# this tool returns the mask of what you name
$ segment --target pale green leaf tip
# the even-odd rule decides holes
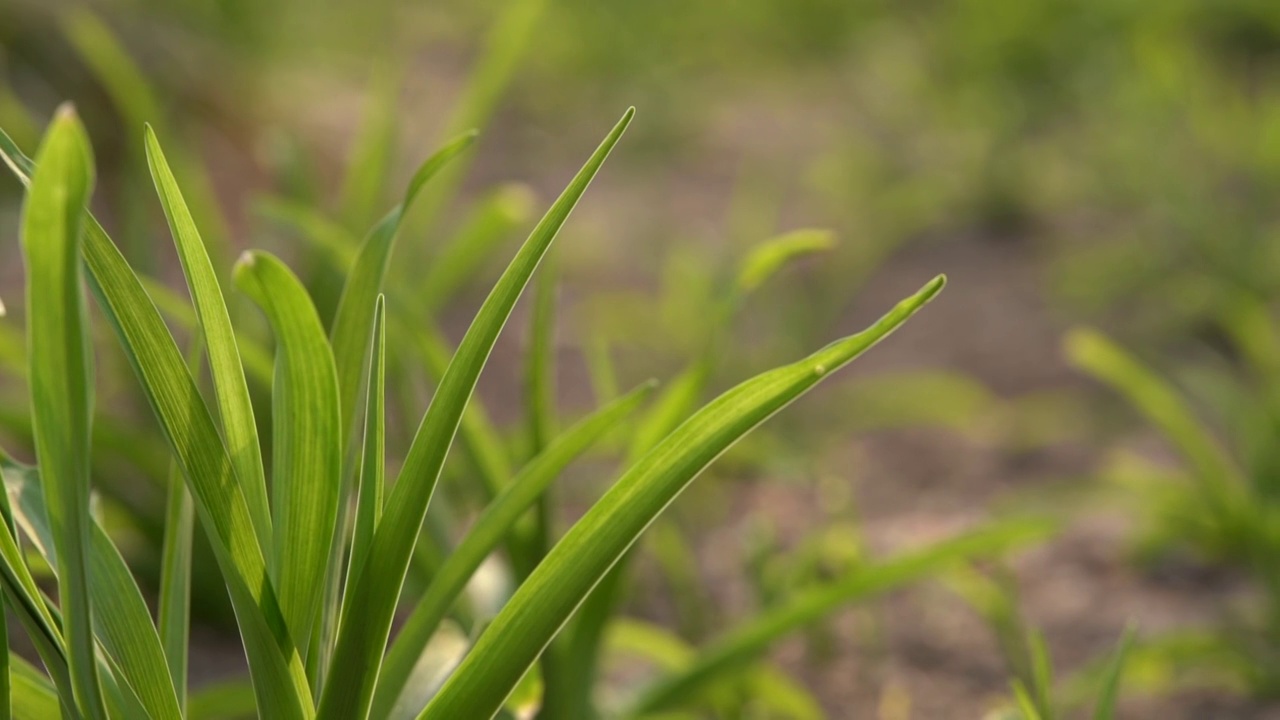
[[[246,250],[238,257],[233,267],[233,276],[237,276],[249,270],[255,265],[257,252],[250,250]]]
[[[2,298],[0,298],[0,317],[4,317],[6,314],[6,309]]]
[[[1089,361],[1105,351],[1110,342],[1097,330],[1087,327],[1076,327],[1071,329],[1064,335],[1063,342],[1064,353],[1069,363],[1079,368],[1083,368],[1093,364]]]

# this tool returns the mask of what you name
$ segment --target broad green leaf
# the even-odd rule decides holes
[[[891,333],[937,294],[946,280],[940,276],[902,302],[868,330],[836,342],[798,362],[757,376],[720,396],[686,421],[637,463],[562,538],[477,641],[476,646],[420,717],[434,720],[460,717],[491,718],[516,683],[599,581],[655,518],[703,469],[741,437],[809,389]]]
[[[476,570],[520,518],[572,461],[578,457],[637,408],[651,392],[653,384],[646,384],[584,418],[553,441],[545,450],[530,461],[484,511],[432,580],[394,642],[383,665],[371,713],[371,717],[386,717],[404,688],[419,657],[447,612]]]
[[[88,559],[90,599],[94,608],[93,627],[98,641],[109,656],[116,678],[127,686],[147,715],[155,720],[180,718],[179,706],[163,649],[145,601],[126,563],[98,523],[92,523]],[[10,496],[12,515],[50,566],[59,566],[53,529],[46,515],[47,507],[37,469],[0,461],[5,487]]]
[[[346,617],[361,619],[342,626],[318,715],[333,720],[358,720],[367,716],[368,706],[397,601],[422,523],[451,444],[482,369],[519,296],[564,222],[630,121],[634,111],[630,108],[536,227],[483,304],[442,379],[412,443],[369,552],[378,563],[361,563],[354,594],[347,600]]]
[[[1106,672],[1093,716],[1095,720],[1113,720],[1119,695],[1119,690],[1125,667],[1128,654],[1133,643],[1134,633],[1132,628],[1127,628]]]
[[[31,409],[37,460],[45,467],[42,475],[57,555],[58,584],[76,706],[87,717],[106,720],[95,657],[88,561],[91,536],[89,506],[89,462],[92,392],[92,370],[79,255],[82,219],[93,184],[93,163],[84,132],[70,105],[58,110],[37,154],[40,163],[33,175],[23,212],[22,241],[27,273],[27,324]]]
[[[235,474],[248,505],[260,546],[265,549],[272,548],[272,531],[260,445],[251,401],[236,339],[222,291],[208,253],[153,131],[149,125],[145,128],[145,146],[150,171],[172,233],[196,312],[208,357],[224,439],[233,463]]]
[[[42,672],[21,657],[5,650],[9,666],[7,670],[9,686],[11,691],[12,720],[48,720],[59,716],[59,702],[56,688]],[[11,708],[8,703],[5,708]]]
[[[284,616],[295,642],[302,648],[309,642],[320,609],[330,550],[334,540],[340,494],[342,454],[337,379],[332,352],[319,317],[302,283],[280,260],[265,252],[248,252],[237,262],[234,272],[235,284],[262,308],[277,338],[276,370],[273,386],[272,520],[276,541],[271,564]]]
[[[776,641],[845,605],[884,593],[937,572],[972,557],[996,554],[1043,537],[1052,529],[1044,522],[1015,520],[995,524],[925,548],[854,570],[843,578],[802,592],[775,608],[739,626],[701,651],[698,659],[683,671],[664,678],[643,694],[633,707],[629,716],[639,716],[676,707],[694,698],[703,690],[755,661]]]

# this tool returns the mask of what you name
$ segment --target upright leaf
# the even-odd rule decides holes
[[[577,202],[630,121],[635,111],[629,109],[535,229],[483,304],[454,357],[415,436],[368,554],[378,562],[356,562],[360,568],[345,614],[360,621],[343,625],[318,713],[323,718],[354,720],[365,718],[398,598],[416,541],[448,451],[480,373],[497,338],[527,282]]]
[[[474,572],[519,519],[571,462],[636,409],[651,393],[654,384],[649,383],[599,409],[566,431],[526,465],[479,517],[433,578],[394,642],[384,664],[371,713],[372,717],[388,717],[428,642]]]
[[[318,315],[302,283],[280,260],[264,252],[245,253],[235,267],[234,276],[237,286],[258,304],[266,315],[277,337],[276,371],[273,386],[273,419],[272,503],[274,532],[277,540],[271,559],[283,614],[296,644],[306,647],[318,616],[338,511],[342,457],[337,378],[332,352]]]
[[[89,469],[92,381],[86,315],[79,258],[82,218],[94,179],[88,141],[73,110],[66,105],[58,111],[42,143],[23,213],[22,240],[27,271],[27,322],[31,405],[37,458],[44,468],[43,479],[58,560],[59,591],[76,705],[81,713],[92,718],[106,718],[95,658],[88,565],[91,525],[89,510]]]
[[[207,250],[151,127],[146,126],[145,141],[148,164],[177,248],[206,347],[224,438],[233,462],[236,476],[248,505],[260,546],[266,550],[272,547],[271,526],[261,452],[253,410],[237,342],[223,294]]]
[[[742,436],[895,330],[939,292],[946,280],[939,275],[865,331],[836,342],[798,362],[767,372],[737,386],[698,411],[639,461],[562,538],[485,631],[463,663],[420,717],[431,720],[492,717],[525,672],[590,592],[654,519],[701,471]]]

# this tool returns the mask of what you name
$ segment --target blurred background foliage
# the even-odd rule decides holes
[[[393,201],[419,161],[462,129],[482,130],[464,170],[450,169],[407,220],[392,279],[453,337],[502,261],[516,239],[580,161],[585,142],[632,103],[641,115],[561,243],[560,400],[577,408],[649,374],[678,381],[664,398],[674,417],[714,389],[849,330],[933,270],[950,272],[958,303],[903,333],[902,345],[731,454],[718,475],[767,479],[805,498],[789,518],[756,513],[778,497],[725,484],[700,484],[651,535],[637,593],[671,616],[687,640],[703,638],[719,604],[769,606],[779,594],[857,563],[866,549],[864,503],[882,520],[904,505],[971,516],[999,503],[1128,509],[1142,531],[1122,544],[1146,573],[1169,573],[1154,547],[1195,546],[1197,567],[1227,568],[1199,585],[1235,587],[1251,573],[1263,589],[1266,669],[1226,686],[1274,695],[1280,672],[1275,570],[1261,570],[1274,539],[1277,350],[1275,312],[1280,284],[1280,4],[1267,0],[777,0],[602,2],[595,0],[324,0],[0,0],[0,125],[28,149],[58,102],[74,100],[95,139],[103,220],[141,269],[172,280],[175,264],[153,250],[160,227],[141,152],[141,123],[149,120],[167,140],[195,211],[223,269],[243,247],[267,245],[303,267],[321,313],[330,315],[353,244]],[[1231,449],[1249,480],[1238,527],[1192,517],[1202,498],[1168,477],[1218,475],[1156,420],[1171,442],[1154,451],[1137,413],[1068,369],[1057,340],[1072,323],[1098,324],[1186,396],[1187,425]],[[162,482],[166,457],[127,423],[106,429],[104,463]],[[518,413],[518,331],[481,386],[497,425],[507,428]],[[1165,678],[1190,655],[1221,656],[1220,645],[1177,637],[1160,650],[1133,650],[1142,678]],[[716,553],[680,538],[741,517],[736,585]],[[163,495],[125,482],[113,491],[153,541]],[[391,411],[413,418],[428,385],[404,358]],[[1200,588],[1191,602],[1226,614],[1234,638],[1247,611]],[[13,309],[21,268],[8,250],[0,255],[0,293]],[[16,233],[20,187],[1,181],[2,233]],[[902,472],[914,477],[892,498],[853,493],[848,483],[895,483]],[[770,239],[800,248],[766,282]],[[0,325],[0,363],[17,375],[23,356]],[[896,719],[901,687],[884,679],[881,716]],[[1152,416],[1120,379],[1074,358]],[[999,460],[973,459],[956,442],[991,448]],[[876,629],[868,653],[893,657]],[[1097,657],[1119,635],[1116,628],[1085,654]],[[1041,462],[1066,446],[1078,462]],[[0,417],[8,434],[22,435],[21,418]],[[569,504],[593,496],[586,487],[570,485]],[[862,630],[886,619],[872,612],[855,619]],[[850,434],[869,433],[881,440],[851,446]]]

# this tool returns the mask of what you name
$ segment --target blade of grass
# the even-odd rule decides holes
[[[1094,720],[1113,720],[1118,699],[1120,686],[1129,652],[1133,643],[1134,633],[1131,626],[1125,632],[1104,676],[1102,689],[1100,692],[1094,714]]]
[[[321,699],[319,717],[335,720],[357,720],[365,718],[397,601],[418,535],[448,451],[480,373],[521,292],[580,197],[631,120],[634,110],[629,109],[536,227],[483,304],[454,357],[415,436],[398,479],[390,494],[386,513],[376,533],[368,557],[378,559],[378,564],[356,562],[362,568],[355,584],[355,594],[347,600],[346,616],[362,620],[341,628],[328,683]]]
[[[187,702],[192,556],[194,536],[194,507],[190,493],[182,479],[181,471],[176,462],[171,461],[166,496],[166,505],[161,553],[157,625],[180,711],[185,715]],[[187,361],[193,375],[198,374],[203,349],[197,336],[192,342]]]
[[[256,423],[238,346],[222,291],[207,250],[152,129],[148,124],[145,128],[145,142],[148,165],[172,233],[196,312],[208,357],[224,438],[232,459],[236,476],[248,505],[260,546],[266,551],[273,547],[270,510],[268,506],[264,471]]]
[[[361,246],[341,291],[330,335],[338,375],[341,443],[344,452],[341,497],[349,496],[358,450],[354,441],[357,428],[356,408],[364,375],[373,322],[372,309],[381,290],[404,214],[412,205],[430,179],[473,142],[476,135],[474,131],[457,136],[423,162],[408,185],[401,203],[394,208],[371,230]],[[341,570],[343,566],[344,543],[335,543],[329,558],[325,595],[319,629],[314,638],[316,646],[313,656],[316,679],[323,679],[330,658],[340,611]],[[339,537],[346,538],[351,532],[351,508],[346,502],[340,506],[337,526]]]
[[[350,595],[350,583],[359,570],[353,564],[356,558],[365,559],[383,512],[383,497],[385,485],[385,385],[386,378],[385,355],[385,298],[379,294],[375,308],[372,343],[368,374],[362,459],[356,493],[356,512],[347,577],[348,586],[343,595]]]
[[[1044,522],[1015,520],[995,524],[892,559],[858,569],[841,579],[806,591],[732,631],[702,650],[697,660],[680,672],[666,677],[645,692],[625,716],[635,717],[678,707],[718,681],[754,662],[776,641],[849,603],[875,596],[927,576],[972,557],[995,554],[1044,537],[1052,528]]]
[[[491,718],[518,681],[591,591],[647,527],[702,470],[740,438],[809,389],[891,333],[936,295],[946,281],[940,275],[893,309],[868,330],[836,342],[798,362],[759,375],[730,390],[691,417],[636,464],[562,538],[477,641],[476,646],[419,718],[430,720],[461,717]]]
[[[483,512],[461,542],[448,557],[420,599],[393,644],[384,662],[371,712],[371,717],[388,717],[428,642],[474,572],[521,517],[573,460],[578,457],[640,406],[654,388],[651,383],[642,386],[584,418],[553,441],[544,452],[534,457]]]
[[[1110,386],[1138,409],[1146,419],[1162,432],[1195,470],[1195,476],[1205,494],[1209,510],[1227,523],[1233,503],[1242,501],[1239,491],[1245,483],[1237,466],[1209,431],[1198,422],[1192,409],[1168,383],[1097,331],[1077,328],[1066,336],[1065,347],[1068,359],[1078,368]]]
[[[306,647],[318,620],[330,550],[334,540],[340,496],[342,455],[337,376],[332,352],[318,315],[300,280],[279,260],[266,252],[247,252],[238,260],[233,274],[237,287],[248,295],[264,311],[278,340],[272,405],[273,443],[272,521],[277,540],[271,562],[284,618],[298,647]]]
[[[427,182],[474,141],[477,134],[473,131],[461,135],[447,143],[423,163],[413,177],[400,204],[372,229],[362,244],[342,291],[331,334],[341,389],[342,427],[347,448],[356,429],[356,408],[367,356],[373,320],[370,310],[380,292],[403,215],[416,199]]]
[[[60,107],[38,151],[39,165],[33,175],[23,212],[22,241],[27,273],[27,315],[30,394],[36,456],[45,469],[42,476],[58,559],[57,569],[75,703],[84,716],[104,720],[106,716],[95,657],[87,557],[90,543],[89,462],[92,392],[92,370],[79,258],[82,215],[93,186],[93,163],[83,129],[70,106]]]

